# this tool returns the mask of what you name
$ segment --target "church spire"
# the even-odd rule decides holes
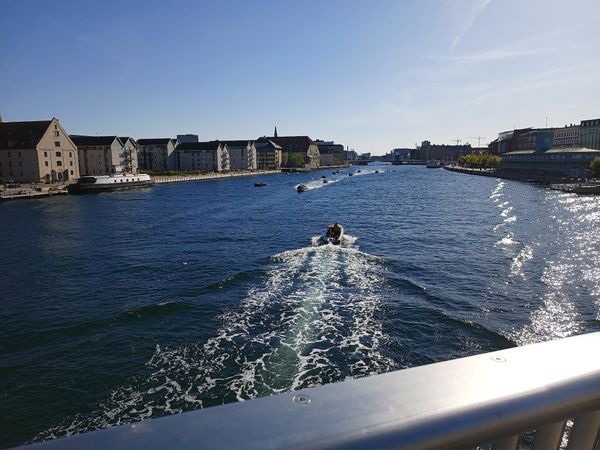
[[[274,137],[278,137],[277,132],[277,128],[275,125],[274,132]]]

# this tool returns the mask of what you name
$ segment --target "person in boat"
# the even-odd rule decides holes
[[[337,222],[333,225],[328,227],[327,233],[327,237],[336,237],[340,235],[341,229]]]

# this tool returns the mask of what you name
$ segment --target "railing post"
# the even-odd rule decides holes
[[[587,414],[575,417],[572,431],[570,437],[569,436],[568,450],[594,450],[594,445],[597,441],[600,428],[600,410],[598,410]]]
[[[511,436],[498,441],[494,442],[491,447],[492,450],[516,450],[519,441],[520,435]]]
[[[534,443],[531,450],[555,450],[558,448],[564,428],[564,421],[561,421],[536,428],[534,438]]]

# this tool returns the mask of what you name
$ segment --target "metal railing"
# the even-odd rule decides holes
[[[519,445],[536,450],[564,448],[571,450],[590,450],[598,448],[598,433],[600,426],[600,332],[464,358],[233,404],[225,405],[70,437],[35,445],[35,449],[155,449],[162,448],[185,449],[276,449],[291,448],[314,449],[463,449],[486,445],[495,450],[516,449]],[[528,442],[521,443],[524,432]]]

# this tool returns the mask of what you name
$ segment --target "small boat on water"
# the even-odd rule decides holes
[[[98,192],[122,190],[154,186],[154,182],[148,174],[120,174],[116,175],[106,175],[84,176],[80,177],[77,183],[72,184],[67,187],[69,194],[77,194]]]
[[[327,177],[324,175],[321,176],[322,180],[323,179]]]
[[[360,173],[361,173],[361,170],[359,169],[355,172]]]
[[[326,178],[323,178],[322,182],[325,184],[329,182]]]
[[[305,184],[302,184],[298,185],[297,188],[296,188],[298,192],[305,192],[309,190],[308,186],[306,186]]]
[[[257,187],[263,187],[267,186],[267,183],[263,182],[258,182],[254,183],[254,186]]]
[[[426,168],[441,168],[442,166],[441,162],[438,160],[428,160],[426,163]]]
[[[326,235],[321,238],[321,244],[324,245],[330,243],[334,245],[340,245],[343,239],[344,231],[343,225],[336,223],[329,225],[326,231]]]
[[[347,176],[351,176],[355,175],[351,172],[347,174],[349,175]]]
[[[373,172],[377,174],[381,172],[379,170],[375,170],[375,172]]]

